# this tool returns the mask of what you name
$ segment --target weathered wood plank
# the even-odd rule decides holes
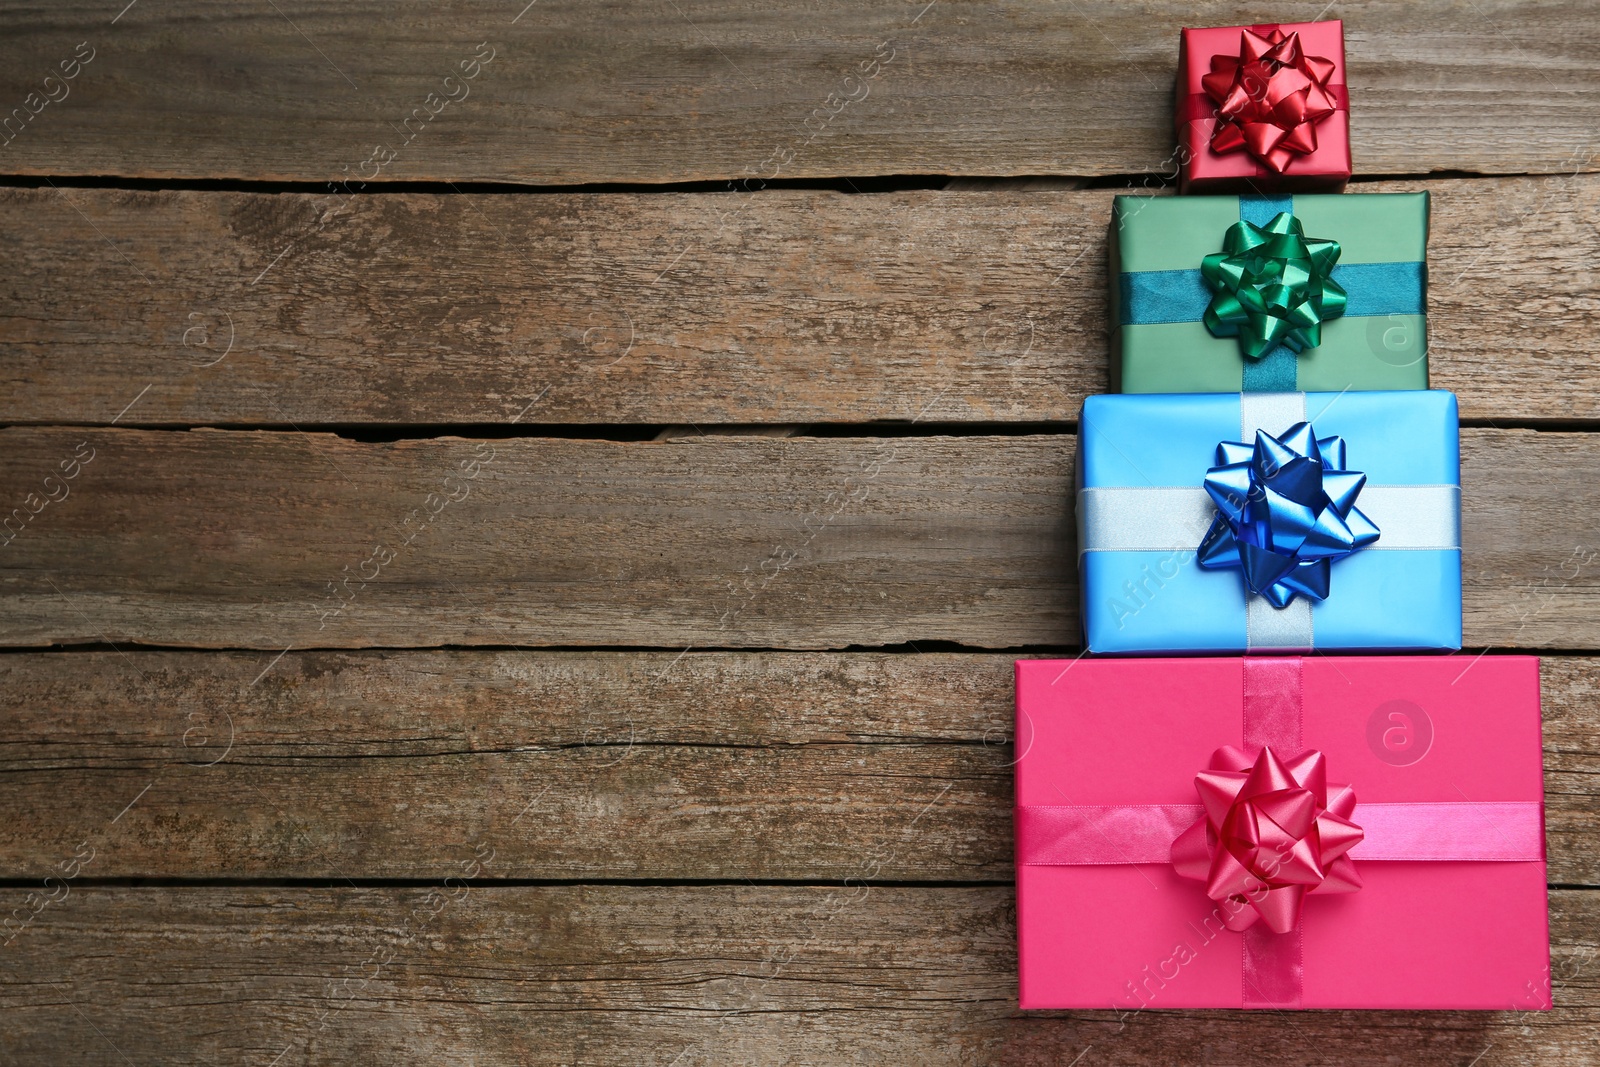
[[[0,865],[7,877],[44,877],[82,842],[95,853],[87,873],[96,877],[443,878],[480,842],[495,850],[483,878],[1007,881],[1012,875],[1012,657],[1000,655],[637,653],[425,651],[288,653],[256,684],[266,655],[95,651],[0,656]],[[1543,661],[1549,879],[1557,885],[1600,884],[1600,860],[1592,846],[1600,810],[1599,659],[1554,656]]]
[[[16,510],[0,573],[0,642],[13,645],[102,642],[252,648],[472,645],[607,645],[820,648],[941,640],[982,647],[1072,644],[1077,638],[1071,437],[1041,436],[882,439],[713,437],[637,442],[522,438],[490,442],[443,438],[362,444],[326,434],[49,428],[0,429],[0,498]],[[1467,646],[1600,648],[1600,590],[1592,532],[1600,513],[1600,486],[1572,474],[1600,464],[1600,436],[1480,429],[1463,431]]]
[[[1504,1012],[1129,1012],[1019,1013],[1015,1006],[1014,900],[1009,888],[647,887],[568,886],[431,889],[75,889],[15,938],[0,968],[0,1000],[6,1019],[0,1050],[16,1062],[200,1062],[520,1064],[884,1062],[1062,1064],[1074,1061],[1137,1064],[1278,1062],[1287,1041],[1307,1067],[1384,1062],[1574,1067],[1591,1064],[1600,1023],[1596,957],[1600,893],[1560,890],[1551,895],[1552,975],[1528,975],[1532,987],[1549,980],[1557,1009],[1541,1014],[1511,1003]]]
[[[1072,421],[1085,394],[1106,391],[1105,234],[1113,191],[845,194],[785,190],[755,195],[336,196],[0,189],[0,222],[15,255],[0,319],[0,422],[228,424],[791,423],[875,420]],[[1564,177],[1375,184],[1371,189],[1434,191],[1430,260],[1431,362],[1436,386],[1458,391],[1467,419],[1600,419],[1600,371],[1587,346],[1599,332],[1600,177]]]
[[[890,174],[1115,174],[1170,170],[1172,96],[1180,26],[1246,24],[1262,14],[1252,5],[1089,2],[1064,6],[1035,0],[860,5],[834,0],[798,8],[748,0],[702,0],[665,6],[544,0],[535,7],[477,0],[450,5],[286,2],[247,10],[221,0],[141,5],[125,13],[76,0],[6,17],[0,99],[18,109],[4,167],[13,173],[310,180],[483,179],[545,184]],[[1600,26],[1549,0],[1461,5],[1433,2],[1364,8],[1347,14],[1354,159],[1365,174],[1408,174],[1457,170],[1515,173],[1595,169],[1592,132],[1600,123]],[[1285,22],[1323,17],[1330,9],[1316,1],[1276,5]],[[64,85],[43,80],[76,55],[93,57]]]

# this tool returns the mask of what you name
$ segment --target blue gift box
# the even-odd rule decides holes
[[[1147,394],[1090,396],[1081,412],[1077,473],[1077,514],[1082,610],[1087,648],[1096,653],[1212,653],[1275,650],[1441,650],[1461,647],[1461,603],[1458,417],[1454,393],[1409,390],[1331,393]],[[1323,515],[1302,548],[1286,550],[1268,534],[1269,545],[1297,554],[1289,585],[1315,586],[1320,572],[1325,599],[1294,589],[1285,607],[1273,606],[1286,590],[1261,578],[1276,563],[1245,543],[1261,541],[1261,506],[1279,507],[1293,519],[1295,491],[1266,479],[1246,493],[1243,473],[1252,455],[1262,477],[1316,472],[1347,513],[1342,520]],[[1293,464],[1281,443],[1297,423],[1309,423],[1293,440],[1314,462]],[[1235,525],[1218,519],[1231,503]],[[1265,593],[1250,591],[1247,570]],[[1363,482],[1338,470],[1365,473]],[[1273,438],[1258,444],[1257,430]]]

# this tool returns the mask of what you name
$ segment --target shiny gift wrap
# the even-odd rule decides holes
[[[1112,388],[1123,393],[1427,389],[1426,332],[1426,253],[1429,209],[1427,193],[1264,197],[1115,197],[1110,235],[1109,320]]]
[[[1252,753],[1228,745],[1217,750],[1209,768],[1196,776],[1195,785],[1203,805],[1195,822],[1171,844],[1173,868],[1182,876],[1206,883],[1206,896],[1223,905],[1224,928],[1243,932],[1260,920],[1275,934],[1287,933],[1297,926],[1304,898],[1308,893],[1354,892],[1362,886],[1348,853],[1366,834],[1352,819],[1357,803],[1349,784],[1329,783],[1323,754],[1310,749],[1286,761],[1265,744]],[[1257,661],[1247,669],[1280,665]]]
[[[1257,428],[1254,443],[1219,442],[1217,462],[1207,473],[1204,489],[1218,511],[1199,547],[1198,561],[1203,569],[1238,568],[1249,592],[1264,597],[1275,609],[1287,609],[1298,595],[1322,601],[1329,596],[1332,564],[1378,542],[1382,531],[1355,505],[1365,486],[1365,474],[1347,469],[1343,439],[1336,437],[1317,439],[1309,423],[1297,422],[1279,436]]]
[[[1024,1009],[1335,1008],[1539,1010],[1550,1008],[1537,659],[1485,656],[1463,680],[1459,657],[1385,657],[1021,661],[1016,664],[1016,826],[1020,1004]]]
[[[1080,418],[1076,509],[1082,614],[1086,646],[1096,653],[1201,653],[1286,650],[1435,650],[1460,648],[1461,585],[1457,406],[1453,393],[1420,390],[1395,392],[1107,395],[1087,398]],[[1232,493],[1241,498],[1233,514],[1218,506]],[[1251,544],[1228,543],[1231,522]]]
[[[1206,256],[1201,265],[1202,278],[1214,294],[1202,320],[1213,337],[1238,337],[1242,354],[1253,361],[1281,346],[1297,354],[1321,344],[1322,323],[1342,316],[1349,296],[1330,276],[1342,250],[1337,241],[1306,238],[1301,221],[1285,210],[1263,228],[1243,219],[1226,232],[1223,251]]]
[[[1202,89],[1215,105],[1215,128],[1208,146],[1215,152],[1245,151],[1273,175],[1284,175],[1299,157],[1313,155],[1318,147],[1317,126],[1347,108],[1344,92],[1332,80],[1340,74],[1340,64],[1328,57],[1312,55],[1303,47],[1299,32],[1271,26],[1258,33],[1251,29],[1241,29],[1238,55],[1214,54],[1210,60],[1211,72],[1201,77]]]
[[[1180,191],[1199,193],[1240,192],[1339,192],[1352,174],[1342,23],[1335,19],[1321,22],[1182,30],[1175,121],[1177,135]]]

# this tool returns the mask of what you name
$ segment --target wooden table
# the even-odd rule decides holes
[[[60,0],[0,14],[4,267],[0,280],[0,502],[9,512],[0,567],[0,847],[10,919],[0,953],[0,1060],[8,1063],[512,1063],[1593,1064],[1600,1056],[1600,709],[1600,360],[1600,17],[1555,2],[1277,5],[958,0],[758,4],[751,0],[482,0],[445,4]],[[1111,197],[1171,176],[1170,97],[1180,25],[1246,23],[1263,16],[1346,19],[1359,188],[1433,191],[1430,306],[1434,383],[1461,395],[1468,665],[1480,651],[1542,653],[1554,1013],[1018,1013],[1010,832],[1012,660],[1079,648],[1070,489],[1077,408],[1105,386],[1104,235]]]

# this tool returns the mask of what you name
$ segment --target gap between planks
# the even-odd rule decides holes
[[[289,653],[255,686],[263,657],[241,652],[109,652],[12,654],[0,664],[0,859],[8,870],[42,874],[84,840],[97,856],[84,875],[97,878],[408,879],[449,876],[482,843],[495,855],[483,877],[548,882],[797,882],[1006,883],[1012,875],[1013,656],[961,654],[425,652]],[[1600,660],[1552,655],[1542,666],[1549,880],[1562,885],[1600,885],[1600,865],[1589,846],[1597,820]]]
[[[1072,492],[1075,438],[1055,435],[893,439],[689,436],[660,442],[434,439],[367,444],[324,435],[203,430],[188,433],[31,427],[0,430],[10,465],[0,473],[0,499],[26,501],[61,464],[86,456],[65,500],[41,506],[9,540],[0,586],[0,644],[33,646],[80,643],[271,649],[340,646],[625,646],[783,648],[917,647],[925,640],[982,648],[1068,647],[1079,642]],[[1461,432],[1465,636],[1468,647],[1593,648],[1600,644],[1600,546],[1587,536],[1600,520],[1600,487],[1566,473],[1600,464],[1600,435],[1469,428]]]
[[[1084,396],[1108,390],[1104,247],[1113,191],[905,192],[870,199],[791,189],[746,197],[675,193],[356,197],[0,188],[0,224],[16,237],[15,306],[0,347],[0,422],[159,426],[332,427],[630,424],[648,428],[748,424],[827,426],[999,424],[1071,426]],[[1600,418],[1600,372],[1583,342],[1600,330],[1592,295],[1600,232],[1585,223],[1600,207],[1600,176],[1369,184],[1368,191],[1431,191],[1429,318],[1432,384],[1458,393],[1465,418],[1491,424],[1587,426]],[[1382,356],[1384,319],[1366,323],[1375,358]],[[112,309],[86,322],[82,308]]]

